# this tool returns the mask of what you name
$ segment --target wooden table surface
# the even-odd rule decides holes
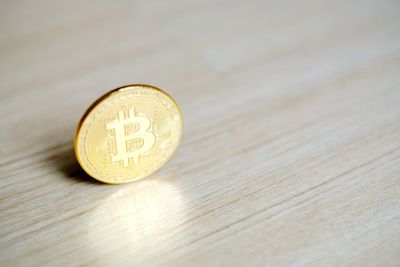
[[[0,16],[0,266],[400,266],[400,1],[368,1],[241,1],[221,0],[199,1],[1,1]],[[95,182],[81,170],[73,155],[73,141],[76,124],[85,110],[97,97],[118,86],[132,83],[148,83],[166,89],[181,106],[184,118],[184,136],[179,149],[170,162],[154,175],[135,183],[113,186]]]

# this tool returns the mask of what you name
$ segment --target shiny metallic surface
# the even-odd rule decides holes
[[[75,151],[78,161],[82,167],[89,175],[98,180],[106,183],[117,184],[131,182],[145,177],[156,171],[168,161],[178,147],[182,133],[182,116],[178,106],[172,97],[159,88],[148,85],[137,84],[118,88],[101,97],[86,111],[78,125],[75,138]]]

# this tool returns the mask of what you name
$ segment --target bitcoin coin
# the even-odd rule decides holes
[[[152,86],[139,84],[126,86],[115,89],[101,97],[86,111],[78,125],[75,138],[75,152],[78,162],[87,173],[94,178],[106,183],[116,184],[134,181],[145,177],[153,173],[168,161],[178,147],[182,132],[182,117],[179,108],[174,100],[166,93],[160,89]]]

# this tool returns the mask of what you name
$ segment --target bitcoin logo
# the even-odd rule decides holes
[[[112,162],[122,161],[124,167],[129,167],[129,159],[131,159],[134,165],[139,163],[139,156],[143,154],[152,148],[156,140],[155,135],[150,130],[151,123],[150,119],[144,116],[136,116],[134,108],[130,108],[128,111],[128,115],[126,118],[123,110],[118,111],[118,119],[111,122],[106,125],[108,130],[114,130],[114,138],[116,146],[116,154],[111,157]],[[135,142],[136,146],[132,150],[127,143],[133,140],[142,140],[142,142]],[[135,125],[135,130],[133,133],[131,127]]]
[[[121,87],[111,91],[101,97],[88,108],[78,125],[75,140],[75,152],[79,163],[89,175],[100,181],[113,184],[132,182],[152,174],[162,167],[171,157],[178,147],[182,132],[182,117],[179,108],[174,100],[166,93],[160,89],[153,86],[140,84]]]

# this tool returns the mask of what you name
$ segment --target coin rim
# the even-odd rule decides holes
[[[145,178],[159,170],[162,166],[166,164],[175,153],[178,148],[181,141],[182,136],[183,132],[183,120],[182,113],[179,106],[173,97],[160,88],[151,85],[145,84],[131,84],[119,87],[108,92],[101,96],[89,106],[82,116],[76,128],[75,132],[74,145],[74,149],[75,155],[79,164],[84,171],[91,177],[97,180],[107,184],[123,184],[133,182]],[[137,179],[133,179],[120,182],[111,182],[106,180],[100,179],[92,175],[84,166],[81,160],[80,156],[78,152],[78,136],[81,128],[86,119],[96,106],[100,104],[104,100],[112,95],[120,92],[129,90],[135,88],[140,88],[156,90],[170,99],[175,105],[179,113],[180,117],[180,130],[177,144],[175,148],[169,156],[162,165],[146,175],[142,177]]]

